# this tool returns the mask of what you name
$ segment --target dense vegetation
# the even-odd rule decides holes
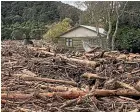
[[[65,19],[61,21],[56,24],[53,24],[46,34],[44,35],[44,39],[51,40],[49,41],[57,42],[58,37],[56,37],[67,31],[71,29],[72,25],[71,24],[73,23],[71,19],[69,18],[65,18]]]
[[[100,20],[98,24],[101,27],[105,27],[103,28],[108,29],[108,23],[105,23],[104,19],[107,14],[101,12],[107,9],[107,7],[102,5],[103,2],[100,2],[98,7],[97,5],[96,10],[95,9],[92,5],[96,5],[94,3],[87,7],[87,10],[83,11],[80,10],[72,6],[65,4],[61,2],[51,1],[40,1],[36,2],[30,1],[23,1],[25,2],[19,1],[3,1],[1,4],[2,11],[1,16],[1,26],[2,36],[1,34],[2,39],[19,39],[28,38],[39,39],[43,38],[43,34],[45,39],[49,37],[53,40],[56,40],[52,37],[55,37],[66,31],[75,25],[80,24],[91,25],[98,26],[92,20],[92,15],[90,12],[94,9],[95,11],[94,19]],[[118,31],[115,40],[115,49],[123,50],[124,49],[135,52],[140,52],[140,2],[136,2],[130,1],[127,4],[123,14],[119,19]],[[112,24],[112,32],[115,30],[116,21],[117,20],[113,19],[111,20]],[[115,14],[113,17],[113,14],[111,18],[115,18]],[[123,6],[123,2],[120,2],[122,6]],[[113,36],[113,32],[111,35],[109,36]],[[69,21],[64,21],[66,20],[71,20]]]
[[[1,6],[2,11],[1,15],[2,23],[2,39],[23,39],[23,36],[21,35],[26,35],[26,37],[31,38],[39,39],[43,37],[41,36],[48,30],[48,26],[53,23],[56,22],[60,21],[67,17],[72,19],[73,23],[73,25],[76,24],[77,21],[78,23],[80,11],[76,8],[72,6],[59,2],[50,1],[44,2],[46,1],[39,1],[35,2],[31,1],[10,1],[2,1]]]
[[[130,3],[129,1],[126,7],[125,11],[122,17],[123,18],[120,18],[119,30],[117,35],[116,42],[116,48],[120,50],[125,49],[127,50],[135,53],[138,52],[140,53],[140,2],[132,1]]]

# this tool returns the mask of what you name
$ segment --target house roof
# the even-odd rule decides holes
[[[79,25],[81,26],[88,29],[93,30],[91,31],[96,31],[96,27],[83,25]],[[104,34],[106,34],[104,29],[103,28],[99,28],[99,33]]]
[[[83,25],[80,25],[71,29],[66,32],[65,32],[58,36],[58,37],[63,36],[63,35],[68,33],[80,27],[82,27],[92,31],[97,32],[96,29],[96,27]],[[99,28],[99,33],[105,35],[106,35],[106,33],[104,29],[103,28]]]

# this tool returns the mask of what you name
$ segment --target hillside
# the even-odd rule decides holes
[[[63,2],[47,1],[49,2],[43,1],[34,2],[32,1],[23,1],[25,2],[19,1],[2,1],[1,4],[2,14],[1,12],[2,24],[2,39],[10,38],[10,34],[15,30],[15,27],[20,26],[25,27],[30,27],[30,29],[39,29],[39,28],[44,30],[44,26],[50,24],[54,22],[57,22],[65,18],[66,17],[71,18],[73,21],[73,25],[77,23],[79,19],[79,16],[80,10],[74,7],[67,4],[61,3]],[[30,30],[29,32],[31,32]]]

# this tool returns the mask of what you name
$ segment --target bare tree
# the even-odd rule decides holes
[[[115,7],[116,15],[116,25],[115,30],[112,37],[112,43],[111,41],[112,46],[111,44],[111,49],[114,50],[115,48],[115,40],[118,30],[119,20],[122,15],[124,12],[126,6],[128,2],[125,3],[123,8],[119,13],[119,9],[120,3],[115,1],[115,5],[114,3]]]
[[[115,46],[115,41],[118,30],[119,20],[123,13],[127,4],[127,2],[125,2],[125,5],[123,2],[117,1],[86,1],[88,2],[83,2],[84,4],[87,8],[87,13],[90,13],[91,17],[91,19],[90,23],[94,24],[96,26],[97,34],[97,35],[100,39],[100,43],[102,47],[103,43],[101,36],[99,32],[99,28],[101,24],[104,26],[107,24],[108,28],[106,39],[107,47],[109,49],[114,50]],[[115,31],[113,31],[113,26],[112,28],[113,21],[116,21]]]

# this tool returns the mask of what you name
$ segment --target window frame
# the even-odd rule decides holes
[[[65,45],[68,47],[73,47],[73,39],[71,38],[65,38]]]

